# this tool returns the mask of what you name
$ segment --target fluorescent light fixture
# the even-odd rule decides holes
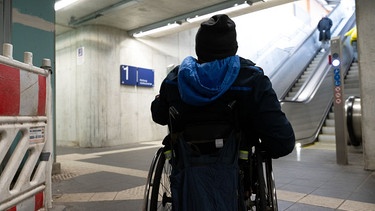
[[[204,20],[206,20],[211,17],[215,14],[217,13],[211,13],[209,14],[208,14],[200,16],[196,15],[195,17],[191,18],[187,18],[186,21],[190,23],[200,22]]]
[[[77,1],[79,0],[60,0],[56,2],[54,6],[55,11],[57,11],[63,8],[72,4]]]
[[[198,16],[198,15],[192,18],[187,18],[186,21],[190,23],[200,22],[201,21],[206,20],[213,16],[217,14],[225,14],[229,13],[243,9],[248,8],[250,6],[248,2],[246,0],[244,3],[239,5],[237,4],[236,4],[232,7],[218,11],[211,13],[200,16]]]
[[[149,35],[154,34],[165,31],[175,28],[179,26],[180,26],[180,24],[176,22],[172,23],[168,23],[167,25],[153,29],[149,30],[143,32],[143,31],[138,32],[133,34],[134,35],[132,36],[137,38]]]

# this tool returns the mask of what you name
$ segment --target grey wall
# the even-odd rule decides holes
[[[360,80],[361,100],[362,122],[362,135],[365,167],[364,169],[375,170],[375,126],[374,122],[375,118],[375,85],[374,81],[375,77],[375,42],[374,38],[375,28],[375,13],[374,15],[375,7],[375,1],[369,0],[356,0],[356,7],[357,34],[359,70]]]
[[[84,147],[96,147],[118,145],[127,143],[156,140],[166,133],[166,129],[152,123],[150,116],[150,104],[159,87],[149,88],[120,85],[120,65],[123,64],[159,70],[155,75],[155,84],[160,84],[165,74],[164,70],[168,64],[178,62],[178,47],[169,48],[165,45],[163,52],[158,49],[157,43],[151,42],[147,44],[129,38],[125,32],[112,28],[100,26],[88,26],[58,37],[56,46],[57,62],[57,79],[56,83],[58,91],[57,98],[57,127],[58,145],[78,145]],[[168,39],[169,46],[178,46],[178,38]],[[84,57],[77,58],[77,48],[84,48]],[[184,39],[182,32],[179,39]]]

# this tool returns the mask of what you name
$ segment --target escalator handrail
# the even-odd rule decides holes
[[[359,146],[361,144],[360,140],[357,139],[355,135],[353,124],[353,108],[355,100],[360,97],[354,96],[350,96],[347,100],[346,118],[347,129],[351,145],[355,146]]]

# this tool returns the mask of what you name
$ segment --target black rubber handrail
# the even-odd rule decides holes
[[[349,96],[349,97],[347,100],[346,117],[347,129],[350,140],[349,141],[351,145],[355,146],[359,146],[361,143],[361,141],[356,138],[353,125],[353,108],[355,100],[359,98],[360,97],[353,96]]]

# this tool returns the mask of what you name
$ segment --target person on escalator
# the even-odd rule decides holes
[[[325,15],[324,15],[320,21],[318,23],[317,28],[319,31],[319,41],[321,41],[321,50],[324,52],[329,45],[329,43],[328,43],[331,38],[331,31],[330,31],[333,24],[332,20]]]

